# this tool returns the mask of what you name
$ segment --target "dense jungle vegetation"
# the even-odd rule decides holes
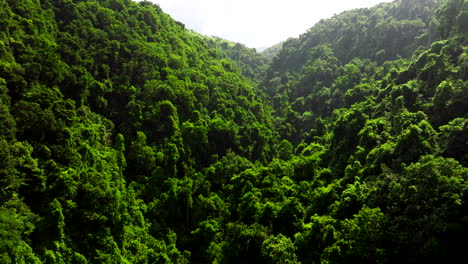
[[[127,0],[0,0],[0,263],[367,263],[467,263],[468,227],[468,0],[398,0],[366,9],[351,10],[319,22],[298,38],[290,39],[264,53],[218,38],[202,36],[169,17],[156,4]]]

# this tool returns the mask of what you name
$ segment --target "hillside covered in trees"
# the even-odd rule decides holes
[[[262,54],[241,44],[198,34],[168,16],[156,4],[126,0],[1,0],[0,5],[0,263],[355,263],[467,263],[468,224],[468,0],[398,0],[366,9],[351,10],[319,22],[298,38],[290,39]]]

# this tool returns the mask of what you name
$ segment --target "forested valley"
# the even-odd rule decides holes
[[[347,11],[317,23],[298,38],[292,38],[263,52],[215,37],[208,37],[187,29],[151,2],[126,0],[0,0],[0,263],[110,263],[468,263],[468,50],[468,0],[397,0],[370,8]]]

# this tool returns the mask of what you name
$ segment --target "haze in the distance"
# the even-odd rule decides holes
[[[170,0],[149,0],[157,4],[175,19],[185,24],[187,28],[209,36],[218,36],[228,40],[242,43],[250,47],[260,48],[269,47],[280,42],[303,33],[321,19],[328,18],[343,11],[357,8],[370,7],[382,2],[390,2],[391,0],[289,0]]]

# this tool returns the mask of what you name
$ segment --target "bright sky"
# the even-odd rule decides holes
[[[187,28],[209,36],[217,36],[232,41],[241,43],[253,48],[269,47],[291,37],[296,37],[303,33],[321,19],[328,18],[343,11],[357,8],[370,7],[382,2],[390,2],[390,0],[267,0],[149,0],[158,4],[165,12],[170,14],[175,19],[185,24]]]

